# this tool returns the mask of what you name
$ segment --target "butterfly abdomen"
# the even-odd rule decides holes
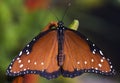
[[[62,66],[64,62],[65,56],[62,51],[61,53],[59,53],[57,57],[59,67],[60,66]]]

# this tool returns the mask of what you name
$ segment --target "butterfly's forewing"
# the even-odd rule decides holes
[[[65,58],[63,66],[63,70],[62,72],[63,76],[68,77],[74,77],[79,75],[85,72],[91,72],[98,73],[106,75],[114,73],[113,69],[112,68],[111,62],[103,56],[103,54],[101,50],[94,44],[84,36],[80,33],[79,32],[67,29],[66,31],[65,29],[64,36],[65,34],[64,39],[64,48]]]
[[[58,77],[59,73],[59,66],[57,64],[57,59],[56,61],[58,51],[58,47],[57,34],[56,30],[49,30],[47,31],[46,31],[40,34],[31,41],[20,53],[13,61],[8,68],[7,73],[7,74],[11,76],[15,76],[27,74],[40,74],[40,75],[45,77],[49,79],[53,78]]]

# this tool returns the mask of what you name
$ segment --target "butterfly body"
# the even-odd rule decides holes
[[[65,57],[64,50],[64,44],[63,46],[64,42],[64,31],[65,29],[62,22],[60,22],[62,21],[58,22],[57,32],[58,42],[58,57],[57,55],[58,59],[58,65],[61,66],[63,65]]]
[[[56,78],[60,75],[62,75],[65,77],[75,77],[85,72],[97,73],[105,75],[110,75],[114,74],[114,69],[113,69],[110,61],[108,60],[110,59],[105,58],[103,52],[93,43],[86,37],[79,32],[68,28],[64,26],[63,22],[59,21],[56,27],[57,28],[52,29],[50,26],[49,29],[45,31],[40,33],[39,35],[32,39],[32,41],[26,45],[24,49],[20,52],[18,56],[15,57],[9,66],[7,70],[7,75],[12,76],[16,76],[28,74],[38,74],[48,79],[51,79]]]

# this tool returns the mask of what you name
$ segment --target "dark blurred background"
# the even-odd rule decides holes
[[[41,83],[42,82],[48,82],[55,83],[55,82],[62,83],[60,82],[68,83],[66,82],[73,83],[120,83],[120,31],[120,0],[68,0],[45,0],[47,1],[41,0],[0,0],[0,83],[9,83],[11,82],[6,79],[6,70],[11,61],[27,43],[43,29],[49,22],[53,21],[57,21],[55,15],[60,19],[62,18],[66,8],[69,2],[71,2],[71,5],[65,16],[63,21],[67,27],[74,19],[78,19],[80,23],[79,28],[78,30],[85,35],[102,49],[103,49],[105,56],[109,57],[116,71],[116,75],[112,77],[102,76],[94,74],[84,74],[76,78],[72,79],[65,78],[61,77],[57,79],[49,81],[41,77],[39,78]]]

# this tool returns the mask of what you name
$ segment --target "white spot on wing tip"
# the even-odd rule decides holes
[[[22,51],[20,51],[19,56],[23,55],[22,54]]]
[[[28,50],[25,51],[28,52]]]
[[[34,37],[33,41],[37,40],[35,39]]]
[[[105,57],[102,57],[102,59],[105,59]]]
[[[113,67],[111,64],[110,68],[112,69]]]
[[[12,70],[9,71],[12,72]]]
[[[17,60],[21,59],[19,58],[18,56]]]
[[[101,50],[99,51],[101,55],[104,55],[102,51]]]
[[[91,52],[94,54],[95,54],[95,51]]]
[[[21,63],[21,60],[18,60],[18,63]]]
[[[107,58],[108,61],[111,61],[109,60],[111,59]]]
[[[27,52],[27,56],[28,55],[31,53]]]
[[[95,46],[95,44],[92,45]]]
[[[9,66],[9,70],[10,69],[13,67]]]
[[[93,50],[96,51],[96,49]]]
[[[26,50],[27,55],[30,53],[29,50]]]
[[[11,60],[14,61],[15,61],[15,59]]]
[[[99,61],[103,62],[105,60],[102,59]]]
[[[29,44],[26,46],[29,47]]]

